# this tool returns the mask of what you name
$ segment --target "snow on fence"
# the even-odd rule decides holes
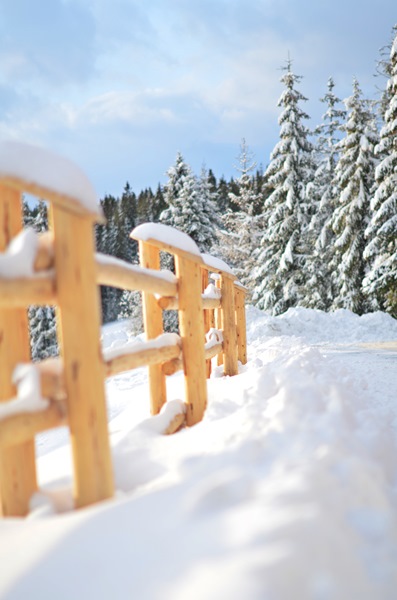
[[[74,494],[76,507],[82,507],[113,496],[114,488],[106,408],[104,379],[117,373],[147,365],[149,370],[151,414],[156,415],[166,402],[166,376],[183,368],[185,384],[185,401],[180,415],[173,414],[165,433],[172,433],[185,423],[189,427],[202,420],[207,400],[206,379],[211,373],[211,359],[216,356],[226,375],[236,375],[239,361],[246,363],[245,290],[224,262],[209,255],[201,254],[192,239],[177,230],[158,224],[147,224],[137,227],[130,235],[139,242],[140,267],[94,252],[93,224],[102,220],[93,189],[83,173],[73,164],[41,149],[13,142],[2,142],[0,146],[0,503],[3,516],[26,515],[30,498],[37,488],[34,441],[35,434],[66,424],[70,431],[74,470]],[[100,308],[99,285],[108,285],[142,292],[144,323],[147,342],[126,346],[114,352],[103,354],[100,341]],[[27,311],[28,305],[56,305],[60,357],[31,364]],[[22,230],[22,192],[34,195],[50,202],[50,231],[39,236],[28,230]],[[178,310],[180,335],[163,333],[163,310]],[[160,251],[172,253],[177,274],[160,270]],[[208,283],[210,273],[216,284]]]

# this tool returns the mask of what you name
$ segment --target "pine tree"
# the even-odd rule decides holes
[[[164,196],[163,189],[159,183],[156,192],[153,198],[153,201],[151,206],[151,210],[147,218],[150,222],[158,222],[161,214],[166,208],[166,204]]]
[[[260,241],[259,217],[256,213],[261,197],[261,193],[257,191],[257,181],[253,175],[257,165],[251,152],[243,137],[240,147],[240,152],[238,158],[238,163],[235,167],[240,175],[235,181],[235,191],[229,192],[230,204],[236,207],[236,211],[229,209],[223,216],[224,228],[222,235],[222,256],[233,269],[238,277],[244,284],[249,285],[251,272],[253,267],[254,253]]]
[[[168,206],[160,215],[160,221],[165,224],[172,226],[188,234],[196,243],[201,251],[205,252],[210,250],[216,239],[214,231],[214,224],[210,221],[214,214],[209,205],[204,206],[197,181],[190,167],[184,160],[180,152],[178,152],[175,165],[167,171],[168,181],[165,186],[165,200]]]
[[[29,322],[32,360],[35,361],[44,359],[55,356],[59,353],[57,342],[55,315],[53,307],[47,306],[30,306],[28,312],[29,318]]]
[[[142,296],[141,291],[132,291],[124,290],[122,293],[119,305],[118,319],[128,319],[130,322],[130,331],[132,335],[137,335],[143,332],[143,327]]]
[[[115,220],[114,227],[116,227],[114,256],[131,263],[136,263],[138,250],[137,243],[130,238],[130,234],[136,225],[137,217],[137,199],[128,182],[127,182],[124,188],[122,196],[117,207],[117,212],[114,217]]]
[[[229,197],[232,203],[233,203],[238,207],[238,211],[242,212],[250,216],[253,216],[258,202],[258,198],[255,189],[255,183],[253,173],[257,165],[253,155],[248,146],[245,139],[243,137],[240,147],[240,153],[238,158],[239,164],[234,167],[240,174],[239,178],[236,181],[237,193],[229,192]]]
[[[230,206],[230,201],[229,197],[230,187],[223,175],[217,184],[217,206],[220,214],[224,214]]]
[[[273,187],[273,192],[266,198],[264,210],[264,233],[253,276],[256,285],[253,296],[254,303],[259,307],[279,314],[301,302],[304,285],[304,266],[307,249],[305,243],[305,235],[308,219],[305,190],[311,175],[311,157],[312,147],[308,139],[308,130],[302,122],[309,117],[299,108],[299,103],[307,99],[295,88],[301,78],[292,72],[290,60],[280,81],[286,86],[277,104],[284,109],[279,117],[280,131],[280,140],[276,145],[271,155],[271,161],[265,173],[266,185]]]
[[[311,219],[308,234],[312,240],[312,253],[305,264],[309,275],[307,285],[308,293],[304,303],[305,307],[327,310],[331,307],[336,291],[334,251],[334,243],[335,235],[332,229],[332,221],[338,198],[338,189],[334,182],[335,170],[339,155],[337,144],[340,140],[343,123],[346,117],[346,110],[336,108],[341,101],[335,95],[333,91],[335,85],[333,79],[329,77],[328,84],[328,92],[319,100],[327,105],[327,109],[322,118],[322,123],[315,129],[315,133],[318,137],[315,150],[318,163],[313,180],[308,187],[308,193],[313,205],[313,215]]]
[[[96,247],[98,252],[120,258],[125,249],[125,240],[121,241],[118,230],[120,222],[119,200],[111,195],[106,195],[100,202],[106,221],[105,225],[100,225],[96,227]],[[102,321],[105,323],[113,321],[117,319],[118,307],[122,291],[116,288],[107,286],[101,286]],[[125,231],[123,236],[128,238],[129,234]]]
[[[373,214],[366,232],[368,243],[365,249],[364,256],[370,263],[370,270],[364,281],[364,288],[367,293],[380,308],[389,312],[396,318],[397,314],[397,33],[390,52],[390,78],[387,85],[388,107],[384,114],[385,121],[380,133],[380,141],[376,149],[377,155],[383,157],[376,170],[376,191],[371,203]]]
[[[34,218],[35,214],[34,213],[30,207],[24,196],[23,201],[23,223],[24,227],[33,227]]]
[[[380,49],[381,58],[377,63],[377,67],[375,77],[381,77],[386,79],[386,85],[382,85],[380,89],[380,99],[378,103],[378,111],[382,125],[385,119],[385,113],[389,108],[393,93],[388,82],[392,76],[392,71],[394,71],[392,53],[393,46],[397,32],[397,24],[395,24],[392,29],[391,38],[391,42]],[[379,157],[380,150],[379,148],[376,153]]]
[[[211,182],[209,173],[204,165],[203,165],[201,170],[200,177],[197,182],[197,191],[202,207],[202,221],[208,223],[209,223],[207,241],[205,247],[207,252],[211,252],[218,240],[218,232],[222,225],[221,217],[219,212],[217,203],[218,195]]]
[[[364,257],[365,239],[365,231],[369,221],[371,193],[373,189],[375,164],[374,149],[377,142],[377,135],[374,116],[367,103],[362,97],[358,81],[353,79],[353,93],[345,102],[348,113],[348,120],[344,128],[346,133],[340,144],[341,154],[336,169],[336,182],[340,191],[339,201],[333,219],[333,228],[336,235],[335,245],[338,274],[339,279],[337,295],[333,303],[333,308],[345,308],[360,314],[364,312],[368,307],[362,288],[366,265]]]

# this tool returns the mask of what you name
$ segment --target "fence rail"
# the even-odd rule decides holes
[[[238,374],[238,361],[246,363],[245,298],[246,292],[224,262],[199,252],[193,240],[176,230],[157,224],[146,224],[135,228],[131,235],[139,244],[140,265],[131,265],[123,261],[95,253],[93,231],[94,222],[102,217],[93,209],[92,192],[80,171],[73,164],[54,161],[53,156],[24,145],[10,147],[17,159],[1,164],[7,148],[0,145],[0,485],[1,513],[5,516],[27,514],[30,496],[37,488],[34,437],[42,431],[64,425],[69,427],[74,467],[74,495],[76,508],[112,497],[114,491],[105,397],[105,378],[146,365],[149,371],[150,412],[157,415],[166,401],[166,377],[183,368],[185,387],[185,412],[176,418],[166,432],[171,433],[182,425],[192,426],[202,419],[207,403],[207,379],[211,373],[212,359],[217,356],[226,376]],[[35,363],[38,375],[40,397],[50,400],[47,408],[20,412],[2,417],[1,408],[14,406],[18,390],[12,379],[17,364],[30,362],[27,306],[32,305],[56,305],[60,357]],[[147,342],[122,349],[110,356],[102,352],[100,344],[100,315],[99,284],[142,292],[144,326]],[[2,265],[11,264],[10,246],[22,231],[22,192],[36,194],[39,189],[41,198],[50,202],[50,231],[39,236],[30,252],[31,272],[19,271],[23,256],[13,252],[15,267],[11,274],[2,272]],[[84,193],[73,196],[47,174],[46,166],[54,164],[62,171],[62,181],[73,179],[83,183]],[[178,310],[179,334],[163,334],[163,310]],[[176,274],[160,270],[160,252],[168,252],[174,257]],[[27,155],[42,165],[32,173],[18,162],[18,155],[24,164]],[[209,287],[209,274],[216,280],[216,286]]]

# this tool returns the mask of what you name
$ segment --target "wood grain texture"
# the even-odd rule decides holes
[[[156,338],[163,333],[163,323],[162,310],[158,305],[155,295],[151,293],[145,292],[142,295],[143,319],[146,336],[148,340]],[[150,410],[152,415],[158,414],[166,401],[166,384],[165,375],[160,364],[155,364],[148,367],[149,373]],[[160,270],[160,252],[158,248],[145,242],[139,241],[139,247],[140,265],[145,268]]]
[[[74,491],[76,507],[81,507],[111,497],[114,491],[107,418],[104,383],[105,376],[100,341],[100,306],[99,291],[96,284],[96,271],[92,219],[68,213],[53,205],[52,216],[54,235],[55,269],[59,308],[60,344],[64,366],[64,375],[68,404],[68,412],[74,468]]]
[[[23,516],[28,512],[30,497],[37,488],[35,462],[35,452],[34,443],[32,439],[24,443],[3,449],[0,456],[0,477],[1,511],[4,516]],[[23,308],[6,308],[0,307],[0,366],[1,370],[0,385],[0,401],[6,401],[15,396],[16,390],[12,382],[12,376],[15,366],[21,362],[29,362],[30,354],[27,310]],[[5,250],[12,239],[22,228],[22,205],[20,193],[0,184],[0,252]]]

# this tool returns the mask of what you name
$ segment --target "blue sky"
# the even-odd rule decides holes
[[[365,95],[372,98],[381,80],[373,78],[380,48],[390,42],[392,26],[397,22],[396,0],[165,0],[39,0],[0,0],[0,136],[32,142],[48,147],[74,160],[87,172],[100,197],[107,193],[120,195],[127,179],[135,191],[166,182],[166,171],[180,151],[197,174],[204,163],[218,175],[233,176],[241,138],[245,138],[258,163],[266,166],[270,152],[278,139],[278,99],[282,91],[280,68],[290,54],[295,72],[303,77],[299,90],[309,98],[303,109],[312,117],[307,126],[317,125],[325,106],[318,99],[325,94],[328,77],[334,76],[336,94],[342,98],[350,96],[353,77],[357,77]]]

